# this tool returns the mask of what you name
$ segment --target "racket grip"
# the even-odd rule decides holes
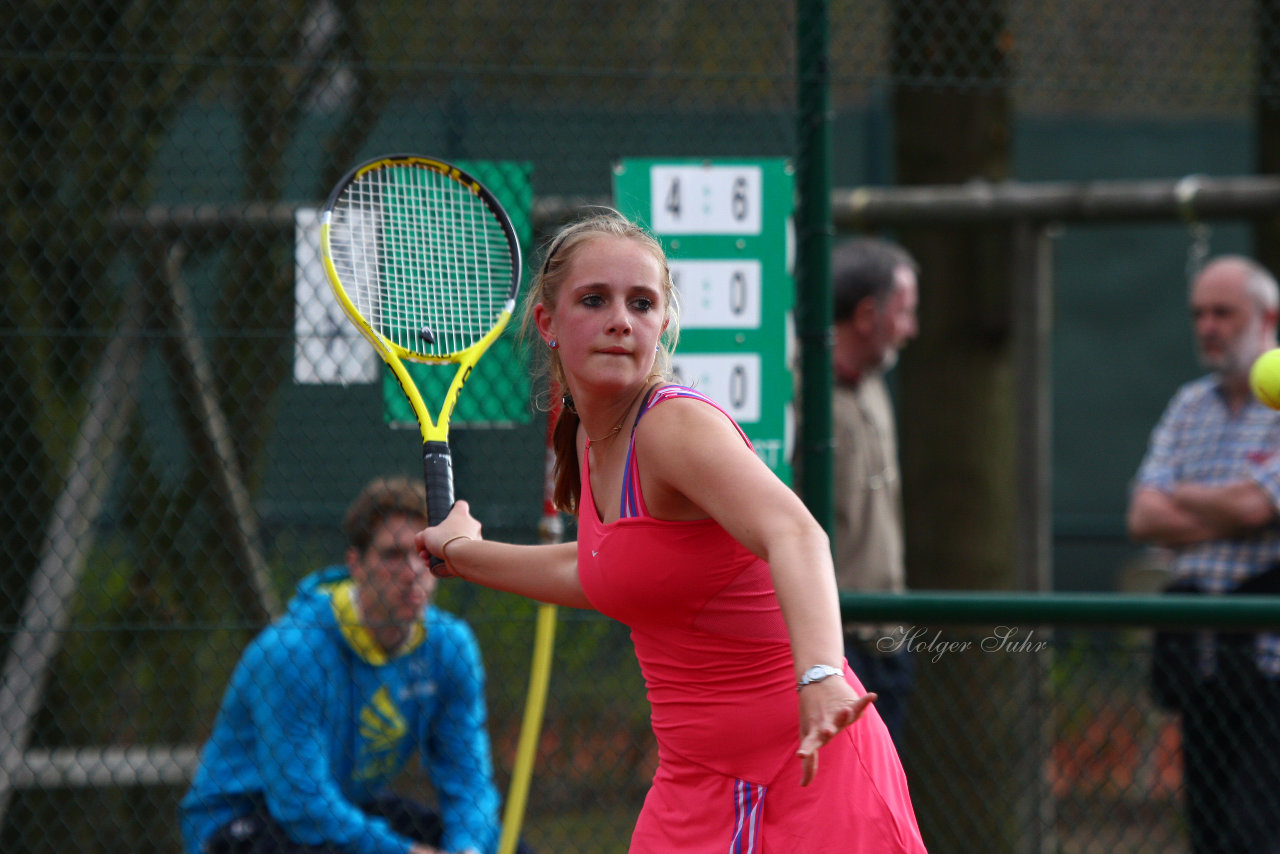
[[[453,507],[454,501],[454,484],[452,472],[451,452],[447,442],[439,441],[426,441],[423,447],[423,458],[428,521],[429,525],[436,525],[443,521]],[[433,556],[430,562],[432,568],[443,565],[443,561]]]

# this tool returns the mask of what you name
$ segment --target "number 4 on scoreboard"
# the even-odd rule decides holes
[[[679,220],[681,213],[680,179],[678,174],[672,177],[666,197],[666,201],[664,207],[670,217],[674,220]]]
[[[762,188],[761,167],[752,165],[712,166],[691,165],[687,166],[654,165],[650,174],[651,210],[654,216],[653,229],[659,235],[693,234],[734,236],[759,234],[761,230]]]

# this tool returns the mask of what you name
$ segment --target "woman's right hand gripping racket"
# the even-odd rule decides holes
[[[455,498],[447,428],[461,389],[480,357],[503,331],[512,314],[520,282],[521,253],[510,219],[493,195],[473,177],[445,161],[410,155],[378,157],[353,169],[333,189],[321,213],[321,250],[326,273],[342,308],[391,369],[415,412],[421,430],[429,525],[440,524],[452,507]],[[403,360],[458,366],[433,419]],[[433,572],[442,564],[433,560]]]

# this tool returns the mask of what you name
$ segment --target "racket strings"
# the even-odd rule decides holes
[[[425,166],[397,163],[375,169],[359,177],[342,194],[334,208],[331,229],[331,252],[334,266],[357,310],[376,331],[404,350],[427,357],[443,357],[465,350],[485,335],[508,305],[515,273],[506,231],[483,199],[468,186]]]

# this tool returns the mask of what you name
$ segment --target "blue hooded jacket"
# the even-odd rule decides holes
[[[303,579],[284,616],[260,633],[247,647],[233,675],[191,787],[180,805],[186,854],[198,854],[202,842],[217,829],[262,803],[295,841],[306,844],[332,843],[354,854],[406,854],[412,841],[393,833],[384,820],[364,814],[358,807],[385,790],[416,749],[436,792],[444,828],[443,849],[493,852],[497,845],[499,798],[493,782],[481,657],[473,633],[461,619],[430,606],[405,647],[391,659],[357,621],[352,603],[354,586],[345,567],[334,566]]]

